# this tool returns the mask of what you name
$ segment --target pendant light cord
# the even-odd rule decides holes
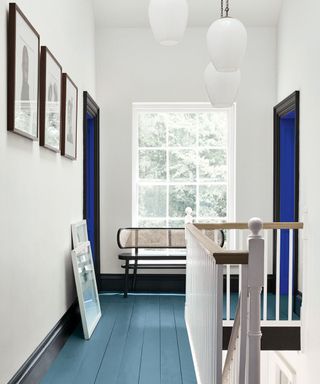
[[[226,6],[225,10],[226,14],[226,17],[229,17],[229,0],[226,0]]]
[[[224,9],[224,0],[221,0],[221,18],[228,17],[229,17],[229,9],[230,11],[229,4],[229,0],[226,0],[226,6]],[[225,16],[224,14],[225,11]]]

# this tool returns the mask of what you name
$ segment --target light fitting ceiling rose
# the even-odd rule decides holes
[[[218,108],[227,107],[231,107],[235,101],[239,89],[241,78],[240,70],[232,72],[218,72],[215,68],[212,63],[209,63],[205,70],[204,75],[204,79],[207,92],[211,103],[214,107]]]
[[[188,16],[188,5],[186,0],[151,0],[149,6],[149,20],[155,39],[161,44],[167,46],[172,46],[178,44],[182,40],[187,26]]]
[[[207,45],[211,61],[217,70],[221,72],[231,72],[239,69],[245,53],[247,44],[247,32],[243,24],[237,19],[229,17],[229,0],[226,1],[225,16],[223,12],[224,5],[223,0],[221,0],[221,18],[212,23],[207,33]]]

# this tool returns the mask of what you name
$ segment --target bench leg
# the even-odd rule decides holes
[[[135,292],[136,288],[136,284],[137,272],[137,266],[138,260],[135,260],[134,272],[133,283],[133,289]]]
[[[124,296],[122,297],[127,298],[128,290],[128,286],[129,270],[129,260],[126,260],[125,268],[125,272],[124,289]]]

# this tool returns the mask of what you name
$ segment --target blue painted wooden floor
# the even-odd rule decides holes
[[[184,318],[184,296],[174,295],[130,295],[126,300],[119,294],[100,295],[102,317],[90,341],[84,341],[80,325],[71,336],[41,382],[43,384],[88,384],[92,383],[105,384],[196,384],[193,365]]]
[[[124,300],[121,294],[106,294],[100,296],[102,312],[102,317],[90,341],[84,341],[80,325],[71,336],[43,379],[41,384],[128,384],[196,384],[191,354],[184,319],[184,305],[185,297],[181,295],[130,295]],[[275,320],[275,295],[268,294],[268,320]],[[287,297],[281,297],[280,319],[287,319]],[[239,294],[231,293],[231,317],[233,319]],[[293,313],[293,319],[298,319],[297,315]],[[225,299],[224,301],[224,318],[225,316]]]

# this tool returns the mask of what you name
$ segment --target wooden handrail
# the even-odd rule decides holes
[[[226,250],[222,248],[217,244],[200,231],[200,230],[196,225],[190,224],[186,224],[186,229],[191,232],[193,236],[197,239],[201,246],[207,250],[215,259],[217,264],[248,264],[248,255],[249,255],[247,251],[232,251]]]
[[[194,223],[194,226],[198,228],[200,230],[205,230],[226,229],[235,229],[244,230],[248,229],[248,223]],[[301,222],[271,222],[269,223],[263,223],[263,229],[303,229],[305,225]]]

